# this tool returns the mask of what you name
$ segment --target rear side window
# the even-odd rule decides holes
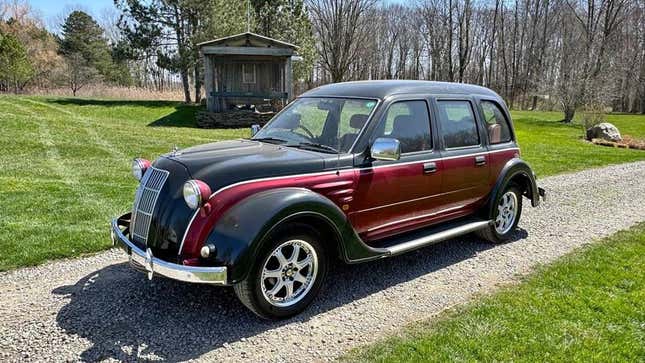
[[[485,120],[490,144],[497,144],[511,141],[511,134],[509,124],[504,114],[496,103],[489,101],[482,101],[481,105]]]
[[[401,153],[407,153],[428,150],[432,150],[432,143],[430,125],[430,120],[426,101],[416,100],[414,101],[402,101],[392,104],[389,108],[385,117],[379,126],[376,133],[376,137],[386,137],[395,138],[399,140],[401,147]]]
[[[479,145],[480,141],[474,114],[470,102],[466,101],[438,101],[438,107],[439,121],[445,148],[452,148],[474,146]]]

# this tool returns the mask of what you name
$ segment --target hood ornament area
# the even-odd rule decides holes
[[[174,145],[170,153],[171,158],[172,157],[177,156],[181,154],[179,151],[179,147],[178,149],[177,145]]]

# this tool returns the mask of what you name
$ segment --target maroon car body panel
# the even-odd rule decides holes
[[[422,161],[360,169],[356,175],[358,187],[354,204],[349,215],[350,220],[357,233],[366,241],[382,238],[407,229],[412,225],[416,225],[425,217],[436,214],[443,205],[440,192],[441,184],[441,173],[424,174]]]
[[[215,224],[224,213],[238,202],[254,194],[265,190],[289,187],[302,187],[318,192],[331,200],[343,210],[343,205],[352,203],[353,193],[355,186],[355,170],[347,169],[337,172],[333,171],[254,180],[238,183],[219,190],[213,194],[208,202],[211,206],[211,212],[207,214],[197,212],[191,221],[183,240],[180,252],[184,258],[193,258],[199,256],[199,250]]]

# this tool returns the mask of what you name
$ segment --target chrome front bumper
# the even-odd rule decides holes
[[[210,267],[188,266],[171,263],[154,257],[151,250],[144,251],[132,243],[123,233],[127,227],[125,218],[123,217],[117,219],[113,219],[111,225],[111,237],[113,244],[122,248],[129,256],[130,264],[136,269],[147,273],[149,279],[152,279],[155,274],[158,274],[173,279],[186,282],[219,285],[227,285],[227,267]]]

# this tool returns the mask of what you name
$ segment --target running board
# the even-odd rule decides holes
[[[473,221],[472,219],[453,226],[451,228],[442,230],[419,237],[416,233],[407,239],[384,248],[390,255],[397,255],[429,245],[462,235],[470,233],[489,226],[492,221],[482,220]]]

